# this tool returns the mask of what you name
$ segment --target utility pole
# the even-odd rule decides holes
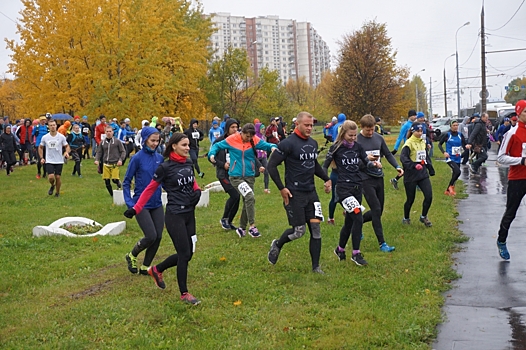
[[[432,79],[430,76],[430,83],[429,100],[429,108],[430,112],[429,113],[429,120],[431,121],[433,116],[432,101]]]
[[[487,104],[487,92],[486,79],[485,50],[485,37],[484,8],[483,4],[481,14],[481,33],[480,31],[481,39],[481,66],[482,86],[482,90],[480,94],[481,100],[481,113],[486,112]]]

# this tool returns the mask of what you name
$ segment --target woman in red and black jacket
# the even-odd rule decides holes
[[[27,151],[30,157],[23,163],[27,164],[27,162],[33,158],[32,145],[32,134],[33,128],[31,119],[25,119],[24,124],[17,129],[16,134],[20,141],[21,151],[22,156],[20,160],[23,161],[23,154]]]
[[[201,192],[196,181],[192,162],[188,157],[190,148],[188,136],[181,133],[174,133],[167,144],[163,156],[169,159],[158,167],[150,183],[143,192],[134,206],[126,211],[124,215],[130,218],[139,213],[159,186],[162,185],[166,192],[168,201],[166,206],[165,219],[166,228],[171,238],[177,253],[170,256],[161,263],[149,268],[148,272],[154,279],[157,286],[161,289],[165,289],[162,273],[170,267],[177,266],[177,278],[182,301],[195,305],[201,302],[189,293],[187,287],[187,277],[188,263],[191,259],[195,248],[196,239],[195,207],[199,201]]]

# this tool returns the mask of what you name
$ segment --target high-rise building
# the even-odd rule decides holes
[[[330,68],[330,54],[328,46],[309,22],[296,22],[295,20],[281,19],[277,16],[263,16],[251,18],[247,18],[240,16],[232,16],[228,13],[212,13],[210,17],[214,25],[215,31],[211,38],[211,46],[215,50],[214,59],[220,59],[229,47],[246,49],[251,66],[256,76],[263,67],[278,71],[280,78],[284,84],[290,79],[297,79],[304,76],[311,86],[316,86],[321,82],[322,73]]]

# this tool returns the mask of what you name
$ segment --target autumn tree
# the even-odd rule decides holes
[[[249,120],[257,118],[267,125],[272,117],[280,116],[287,117],[297,113],[290,99],[286,89],[279,77],[279,73],[275,70],[271,70],[264,66],[259,72],[257,82],[259,88],[253,107],[249,112]]]
[[[22,98],[22,108],[28,112],[73,112],[91,115],[105,114],[112,117],[130,117],[136,121],[156,115],[179,115],[185,120],[201,115],[205,108],[205,98],[199,87],[199,82],[206,73],[211,20],[203,18],[201,8],[183,0],[97,0],[85,2],[74,2],[66,0],[23,0],[24,5],[18,27],[21,42],[8,41],[8,46],[13,52],[10,70],[16,77]]]
[[[526,77],[521,78],[516,78],[511,81],[508,85],[507,93],[504,98],[506,102],[514,105],[520,100],[526,100]]]
[[[364,24],[361,29],[344,36],[341,42],[337,60],[337,65],[332,87],[332,102],[342,112],[353,119],[357,120],[365,114],[370,113],[381,117],[394,115],[393,105],[397,103],[400,96],[400,90],[403,86],[408,76],[407,68],[396,66],[396,58],[397,52],[391,47],[391,40],[387,35],[386,25],[373,20]]]
[[[19,96],[16,90],[16,82],[10,79],[5,78],[0,80],[0,117],[9,116],[11,120],[21,119],[26,116],[22,113],[18,112],[16,105],[19,99]]]

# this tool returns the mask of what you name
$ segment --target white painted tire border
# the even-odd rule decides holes
[[[37,237],[58,235],[62,235],[68,237],[93,237],[99,235],[117,235],[124,231],[126,227],[126,222],[124,221],[110,223],[101,228],[100,230],[94,233],[83,235],[79,235],[72,233],[66,229],[62,229],[61,226],[66,225],[96,225],[103,226],[96,221],[83,217],[64,217],[54,222],[48,226],[37,226],[33,228],[33,236]]]

